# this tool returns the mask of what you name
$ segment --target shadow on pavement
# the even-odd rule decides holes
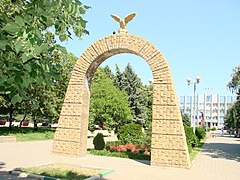
[[[133,160],[143,164],[151,166],[150,165],[150,161],[148,160],[144,160],[132,159]]]
[[[222,158],[230,160],[234,160],[235,161],[240,162],[240,144],[236,144],[218,143],[205,143],[203,147],[202,152],[207,155],[213,158]]]

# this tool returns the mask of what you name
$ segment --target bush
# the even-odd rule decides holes
[[[118,141],[108,141],[106,144],[106,150],[109,150],[110,148],[110,146],[122,145],[121,141],[117,140]]]
[[[150,152],[151,147],[152,133],[152,129],[147,129],[149,130],[146,130],[144,135],[143,138],[143,143]]]
[[[143,133],[141,127],[141,125],[137,124],[128,124],[123,126],[122,126],[118,133],[117,138],[118,136],[118,138],[122,143],[123,144],[129,144],[133,143],[134,144],[141,144],[143,139]]]
[[[93,142],[95,151],[96,150],[103,150],[105,147],[105,142],[103,136],[103,134],[102,133],[99,133],[94,137]]]
[[[198,127],[198,129],[197,127],[195,133],[199,140],[204,139],[206,135],[205,129],[203,128]]]
[[[126,158],[133,159],[146,160],[150,160],[150,154],[144,154],[143,152],[143,154],[131,152],[111,152],[104,150],[98,151],[94,150],[90,150],[90,154],[101,156],[117,157]]]
[[[193,129],[192,127],[184,126],[186,136],[187,144],[188,144],[189,152],[191,152],[191,148],[197,146],[199,142],[199,140],[197,136],[193,133]]]

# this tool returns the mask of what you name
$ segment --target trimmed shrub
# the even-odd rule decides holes
[[[197,127],[195,133],[199,140],[204,139],[206,135],[205,129],[203,128],[198,127],[198,129]]]
[[[105,147],[105,142],[103,136],[103,134],[102,133],[99,133],[94,137],[93,142],[95,151],[96,150],[103,150]]]
[[[122,144],[132,144],[130,143],[137,144],[141,144],[143,139],[143,133],[141,127],[141,125],[137,124],[129,124],[122,126],[119,131],[117,136],[119,140],[120,140]]]
[[[197,146],[199,142],[199,140],[197,136],[193,133],[193,129],[192,127],[184,126],[186,136],[187,144],[188,144],[189,152],[191,152],[191,148]]]
[[[218,130],[214,127],[210,129],[212,130],[210,131],[214,131]]]

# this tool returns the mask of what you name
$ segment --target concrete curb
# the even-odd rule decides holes
[[[106,171],[98,174],[98,175],[90,177],[84,180],[94,180],[99,178],[103,178],[102,177],[111,173],[114,172],[114,169],[110,169]]]
[[[24,168],[16,168],[13,170],[8,172],[10,173],[8,174],[17,175],[20,177],[24,177],[37,179],[44,180],[61,180],[61,179],[53,177],[39,175],[33,174],[28,174],[20,171]],[[87,180],[94,180],[99,178],[103,178],[102,177],[111,173],[114,172],[114,169],[109,169],[105,171],[94,176],[92,176],[88,178],[84,179]],[[56,163],[47,163],[49,164],[45,164],[36,166],[29,167],[29,168],[42,166],[47,165],[54,164],[58,164]],[[89,167],[89,166],[86,168],[98,168],[96,167]],[[82,167],[86,167],[84,166],[79,166]]]
[[[33,174],[29,174],[21,172],[22,171],[18,171],[12,170],[14,171],[9,171],[9,174],[18,175],[20,177],[24,177],[37,179],[44,180],[59,180],[61,179],[57,178],[45,176]]]

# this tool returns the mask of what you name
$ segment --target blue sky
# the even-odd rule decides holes
[[[85,49],[100,38],[110,35],[114,31],[119,30],[119,24],[110,17],[110,14],[115,14],[123,18],[128,14],[134,12],[138,15],[128,24],[127,29],[129,33],[144,37],[156,46],[162,52],[169,64],[172,72],[175,85],[178,96],[183,95],[193,95],[193,86],[187,86],[186,79],[188,77],[195,78],[198,74],[201,78],[201,81],[197,88],[197,93],[218,93],[222,95],[233,95],[225,86],[230,80],[233,68],[240,65],[240,0],[200,0],[142,0],[84,0],[83,3],[91,7],[83,17],[88,21],[86,29],[90,31],[90,36],[83,36],[81,40],[76,38],[64,44],[70,52],[74,53],[78,58]],[[136,72],[145,84],[153,77],[151,71],[145,60],[135,55],[124,54],[111,57],[104,62],[103,65],[107,64],[114,70],[117,63],[122,71],[129,61]]]

